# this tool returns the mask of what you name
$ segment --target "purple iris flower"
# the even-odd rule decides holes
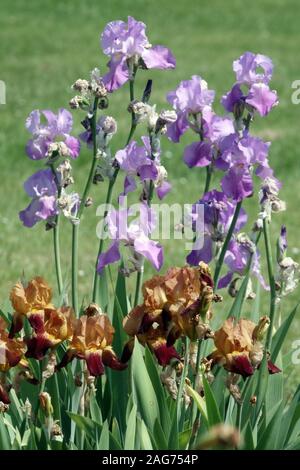
[[[141,203],[139,209],[139,218],[135,219],[128,223],[128,217],[132,215],[132,209],[120,209],[117,211],[114,209],[110,210],[106,218],[110,238],[114,240],[107,251],[99,256],[97,269],[100,274],[104,267],[121,259],[120,248],[121,243],[131,250],[132,260],[137,261],[142,257],[147,258],[156,270],[160,270],[163,263],[163,247],[158,243],[148,237],[155,228],[156,221],[154,211],[150,209],[147,204]]]
[[[111,58],[108,64],[110,71],[103,77],[103,81],[108,91],[111,92],[117,89],[130,79],[130,73],[129,66],[131,61],[133,66],[139,65],[138,61],[141,59],[143,67],[150,69],[154,68],[161,69],[175,69],[176,61],[173,55],[169,49],[161,45],[151,46],[145,32],[146,26],[143,22],[137,21],[129,15],[127,23],[123,21],[114,21],[107,24],[101,36],[101,45],[104,53]]]
[[[224,261],[229,269],[226,275],[221,278],[218,284],[218,288],[224,288],[228,286],[232,280],[234,275],[242,276],[245,275],[250,257],[252,254],[252,260],[250,270],[257,278],[265,290],[269,290],[269,287],[266,283],[261,273],[260,264],[260,253],[252,242],[251,243],[247,237],[238,236],[237,238],[233,239],[229,242]]]
[[[135,190],[136,188],[136,182],[135,178],[138,177],[143,182],[148,180],[152,180],[158,197],[161,199],[171,190],[171,185],[166,180],[166,172],[163,166],[161,165],[159,156],[152,160],[151,157],[151,151],[149,139],[148,137],[142,137],[143,146],[139,146],[134,140],[124,148],[116,153],[115,157],[121,169],[127,173],[124,182],[124,192],[121,194],[125,195]]]
[[[214,245],[223,242],[230,226],[234,213],[236,205],[228,199],[224,193],[216,190],[212,190],[204,195],[192,209],[193,214],[192,218],[197,218],[197,205],[201,203],[204,207],[204,241],[203,246],[198,250],[196,240],[195,247],[187,257],[186,259],[189,264],[194,265],[198,265],[201,260],[208,264],[214,257]],[[235,228],[235,232],[239,231],[247,222],[247,215],[242,207]]]
[[[204,167],[212,164],[222,148],[229,144],[229,142],[234,141],[236,135],[234,125],[232,119],[228,117],[221,117],[212,112],[211,108],[207,107],[203,111],[201,118],[202,140],[191,144],[186,147],[184,151],[184,161],[188,167]]]
[[[209,90],[206,81],[199,76],[194,75],[190,80],[181,81],[179,85],[175,90],[168,93],[167,95],[167,99],[177,114],[177,120],[169,126],[167,133],[169,138],[174,142],[179,142],[181,136],[190,126],[189,118],[194,117],[203,112],[205,108],[210,107],[215,97],[215,93],[213,90]]]
[[[34,137],[27,142],[26,150],[29,157],[34,160],[38,160],[43,159],[49,156],[48,152],[51,148],[50,146],[55,143],[60,144],[63,151],[63,156],[68,156],[74,159],[78,157],[80,150],[80,143],[78,139],[70,135],[73,124],[73,119],[71,114],[68,110],[61,108],[56,115],[51,110],[42,110],[44,111],[35,110],[31,112],[26,121],[26,128]],[[46,123],[41,122],[42,115],[45,119]]]
[[[236,74],[236,78],[237,82],[227,94],[223,96],[221,102],[227,112],[234,112],[240,106],[243,108],[245,104],[249,105],[262,116],[266,116],[274,106],[278,105],[277,93],[269,88],[269,82],[272,78],[273,66],[271,59],[266,56],[259,54],[254,54],[250,52],[246,52],[237,60],[233,62],[233,69]],[[243,91],[241,87],[243,84],[248,91]]]
[[[221,182],[222,189],[227,196],[232,198],[237,201],[241,200],[252,195],[253,191],[253,185],[251,171],[252,167],[256,167],[255,173],[263,180],[268,177],[273,175],[273,170],[269,167],[268,154],[270,143],[267,143],[258,138],[250,136],[247,132],[243,137],[231,140],[224,141],[221,147],[221,152],[216,162],[216,166],[223,170],[227,170]]]
[[[32,197],[32,200],[28,207],[19,213],[20,219],[26,227],[31,227],[41,220],[46,220],[50,217],[54,216],[58,213],[56,200],[57,194],[57,188],[54,176],[51,169],[45,169],[37,172],[27,179],[27,180],[24,184],[24,188],[28,196]]]

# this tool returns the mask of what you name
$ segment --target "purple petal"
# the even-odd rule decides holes
[[[26,152],[29,157],[33,160],[39,160],[45,158],[48,150],[49,141],[47,138],[43,137],[39,137],[39,138],[33,140],[33,139],[29,140],[26,146]]]
[[[101,254],[98,259],[97,270],[97,271],[100,275],[104,267],[108,265],[116,262],[120,260],[121,259],[121,255],[119,249],[119,241],[114,241],[111,245],[106,252]]]
[[[193,249],[186,259],[187,263],[193,266],[197,266],[201,260],[202,262],[208,263],[212,260],[213,256],[212,249],[213,248],[212,243],[211,237],[205,234],[204,239],[204,244],[202,248],[200,249]]]
[[[161,245],[157,242],[151,240],[145,236],[140,236],[134,240],[134,248],[136,252],[142,255],[149,260],[155,269],[159,271],[163,264],[163,249]]]
[[[65,143],[68,148],[70,153],[70,157],[73,159],[75,159],[79,156],[80,150],[80,141],[76,138],[72,136],[68,135],[65,140]]]
[[[239,84],[235,84],[229,92],[225,95],[224,94],[221,100],[221,103],[226,111],[229,112],[233,112],[236,105],[240,103],[241,102],[243,97],[243,93],[241,89]]]
[[[251,175],[249,172],[249,170],[242,167],[236,166],[237,167],[230,168],[227,173],[223,178],[221,182],[222,189],[227,196],[232,198],[237,201],[241,201],[243,199],[252,195],[253,191],[253,185]]]
[[[169,139],[175,143],[179,142],[180,138],[186,131],[189,128],[189,124],[186,118],[185,114],[182,114],[178,116],[177,120],[173,123],[167,126],[167,135]]]
[[[54,176],[51,169],[47,167],[47,169],[40,170],[32,175],[26,180],[24,184],[24,188],[29,197],[33,197],[40,196],[46,194],[51,195],[55,195],[57,191],[57,185],[56,187]]]
[[[58,135],[68,134],[71,132],[73,124],[73,118],[71,113],[67,110],[63,108],[60,108],[57,115],[56,122],[56,130]]]
[[[123,195],[125,195],[129,193],[129,192],[133,192],[136,188],[137,187],[135,179],[133,176],[126,176],[124,180],[124,190],[122,194]]]
[[[155,164],[149,160],[149,164],[143,165],[142,166],[138,168],[138,173],[142,181],[149,179],[153,181],[157,178],[158,174],[158,172],[157,168]]]
[[[204,167],[210,165],[212,160],[212,149],[210,143],[200,142],[194,142],[186,147],[184,151],[184,161],[189,168],[196,167]]]
[[[159,199],[162,200],[170,191],[172,187],[170,183],[167,181],[163,181],[161,185],[156,188],[156,192]]]
[[[232,279],[233,275],[233,272],[230,272],[230,271],[220,279],[218,283],[218,289],[221,289],[227,287],[230,283]]]
[[[258,84],[253,84],[249,91],[248,97],[246,98],[246,102],[255,108],[261,116],[265,116],[269,113],[272,108],[278,104],[277,94],[275,91],[271,91],[268,86],[262,83],[256,83]]]
[[[159,69],[171,69],[175,68],[176,64],[175,58],[171,52],[168,48],[160,45],[158,45],[148,49],[144,49],[142,56],[142,58],[146,65],[148,69],[156,68]]]
[[[38,199],[33,199],[27,208],[19,213],[19,217],[22,222],[24,226],[31,228],[33,226],[39,221],[48,219],[48,218],[57,214],[56,201],[55,196],[44,196]]]
[[[25,126],[28,131],[33,134],[35,134],[39,131],[40,123],[40,114],[39,110],[35,110],[31,112],[26,120],[26,122]]]
[[[112,58],[108,63],[109,71],[103,78],[103,82],[108,91],[112,92],[116,90],[129,80],[129,73],[126,60],[126,57],[121,57],[121,59]]]

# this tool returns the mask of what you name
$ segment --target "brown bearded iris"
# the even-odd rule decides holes
[[[221,328],[215,332],[214,341],[216,349],[208,358],[213,359],[213,363],[222,365],[227,370],[233,373],[239,374],[245,377],[251,376],[260,365],[264,354],[264,349],[261,341],[269,325],[269,321],[268,317],[262,317],[257,325],[253,322],[247,319],[241,319],[236,323],[233,317],[226,320]],[[276,373],[281,371],[275,365],[268,361],[268,368],[270,373]]]
[[[125,318],[123,324],[126,333],[131,336],[136,336],[143,345],[147,345],[155,354],[160,364],[165,365],[169,363],[172,358],[178,358],[178,354],[173,346],[177,338],[181,336],[187,336],[193,341],[204,338],[208,330],[207,323],[211,316],[210,308],[213,298],[213,283],[210,271],[206,264],[200,263],[199,267],[170,268],[164,277],[157,275],[144,283],[143,288],[144,302],[132,310]],[[132,350],[133,343],[131,339],[124,349],[123,360],[127,360]]]
[[[26,347],[23,341],[19,339],[13,339],[9,338],[9,334],[6,330],[7,325],[5,321],[0,317],[0,372],[7,372],[11,368],[16,366],[21,360],[24,354]],[[0,383],[0,401],[5,404],[9,404],[10,402],[8,395],[8,392],[6,388],[5,383]]]
[[[90,374],[93,376],[98,376],[104,374],[104,365],[113,369],[120,370],[124,369],[126,365],[121,363],[118,359],[112,348],[114,329],[107,315],[98,313],[92,316],[84,315],[77,319],[75,323],[73,336],[70,342],[69,348],[62,360],[56,369],[61,369],[76,357],[85,360]]]
[[[31,324],[35,333],[30,338],[26,340],[27,348],[26,357],[33,357],[37,359],[42,359],[49,348],[53,348],[64,341],[72,338],[74,322],[75,320],[73,310],[69,307],[63,307],[58,309],[52,308],[46,308],[38,313],[38,315],[33,318]]]
[[[22,329],[23,325],[23,317],[26,316],[34,329],[41,327],[42,322],[40,317],[43,313],[45,308],[54,308],[51,303],[52,297],[52,291],[46,282],[42,277],[35,277],[26,285],[20,282],[15,285],[11,291],[10,298],[12,305],[15,311],[9,337],[12,337]]]

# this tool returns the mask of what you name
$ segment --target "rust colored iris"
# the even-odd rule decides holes
[[[117,357],[112,348],[114,329],[107,315],[105,314],[96,314],[92,316],[84,315],[77,319],[75,323],[73,336],[70,342],[69,348],[58,367],[59,370],[76,357],[85,360],[90,374],[93,376],[98,376],[104,374],[104,365],[113,369],[120,370],[124,369],[126,365],[120,362]]]

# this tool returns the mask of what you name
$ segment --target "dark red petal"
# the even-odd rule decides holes
[[[123,363],[127,363],[130,359],[131,358],[134,346],[134,341],[135,340],[131,339],[125,345],[122,352],[121,358],[121,362]]]
[[[52,344],[48,339],[41,335],[38,335],[38,336],[26,339],[25,340],[27,347],[26,357],[33,358],[39,360],[43,359],[47,351],[52,345]]]
[[[58,371],[67,366],[76,356],[76,354],[71,350],[67,350],[59,364],[58,363],[54,370]]]
[[[111,368],[115,370],[124,370],[127,366],[128,365],[121,362],[120,362],[115,353],[109,349],[107,349],[102,351],[102,360],[104,365]]]
[[[86,361],[88,369],[91,375],[95,376],[99,376],[104,374],[104,367],[101,356],[101,352],[99,351],[100,352],[96,352],[88,353],[86,356]]]
[[[235,356],[233,360],[233,363],[230,369],[232,373],[233,372],[242,375],[243,377],[247,377],[252,375],[254,373],[254,369],[249,359],[246,355],[242,354]]]
[[[269,360],[268,363],[268,370],[270,374],[274,374],[282,372],[281,369],[280,369],[274,364]]]
[[[19,314],[15,313],[14,313],[13,317],[12,322],[9,333],[9,337],[10,339],[14,338],[15,335],[22,330],[23,326],[23,316]]]
[[[169,364],[171,359],[175,358],[180,360],[180,357],[173,345],[169,347],[164,343],[157,347],[153,348],[153,350],[158,361],[160,365],[164,366]]]
[[[10,403],[10,399],[8,393],[2,385],[0,383],[0,401],[7,405],[11,404]]]
[[[7,364],[8,363],[10,367],[14,367],[15,366],[20,362],[22,355],[19,351],[15,351],[11,349],[6,349],[5,354]],[[1,357],[1,352],[0,355]]]
[[[44,333],[45,329],[44,322],[44,315],[41,313],[40,313],[29,314],[28,319],[30,324],[34,330],[36,334],[40,334]]]

